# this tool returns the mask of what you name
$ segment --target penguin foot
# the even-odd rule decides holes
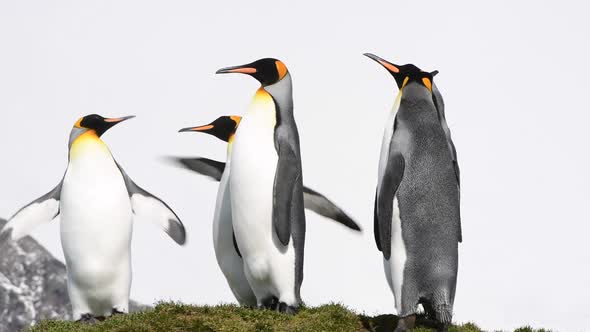
[[[260,309],[277,310],[279,305],[278,297],[272,296],[268,298],[263,300],[261,304],[257,307]]]
[[[449,324],[447,323],[439,323],[437,327],[437,332],[448,332],[448,330]]]
[[[81,315],[81,318],[75,322],[77,323],[88,324],[90,325],[95,324],[99,322],[99,320],[92,315],[88,313]]]
[[[413,314],[399,319],[397,326],[394,331],[395,332],[405,332],[414,328],[415,326],[416,319],[416,315]]]
[[[292,306],[287,305],[285,302],[280,302],[278,307],[278,311],[284,313],[291,315],[294,315],[298,313],[298,307]]]
[[[126,314],[125,312],[121,311],[116,308],[112,308],[111,316],[120,315]]]

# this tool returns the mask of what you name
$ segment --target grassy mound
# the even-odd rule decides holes
[[[194,306],[175,303],[160,303],[152,310],[126,315],[115,316],[95,325],[85,325],[73,322],[55,321],[44,321],[29,330],[31,332],[96,332],[109,331],[150,332],[163,331],[178,332],[182,331],[201,332],[245,332],[298,331],[302,332],[341,331],[359,332],[363,331],[388,332],[392,331],[398,319],[392,315],[384,315],[372,317],[357,314],[338,304],[332,304],[311,308],[303,308],[297,315],[291,316],[267,310],[254,310],[233,305],[203,306]],[[482,331],[475,324],[468,323],[463,325],[450,328],[450,332],[477,332]],[[419,327],[413,331],[435,331],[425,326],[427,322],[419,320]],[[517,332],[534,332],[529,328],[521,328]]]

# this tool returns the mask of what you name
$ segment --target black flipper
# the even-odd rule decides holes
[[[217,161],[211,159],[196,157],[198,158],[172,157],[167,157],[167,159],[180,166],[184,168],[209,177],[217,181],[220,181],[225,167],[225,163]]]
[[[275,145],[277,149],[278,157],[277,167],[275,175],[273,193],[273,225],[279,241],[285,246],[289,243],[291,235],[291,223],[294,216],[292,216],[292,209],[297,209],[294,204],[297,200],[293,200],[296,191],[303,189],[296,184],[302,183],[301,175],[300,162],[294,149],[287,139],[280,136],[275,136]]]
[[[341,209],[335,204],[323,195],[309,188],[304,186],[303,189],[304,202],[305,208],[313,211],[320,215],[331,219],[349,228],[358,231],[362,231],[359,225]]]
[[[235,234],[232,230],[232,234],[233,244],[235,249],[237,253],[240,258],[242,257],[241,253],[238,247],[235,235]]]
[[[0,244],[8,239],[17,240],[29,234],[38,226],[44,223],[54,220],[60,214],[60,200],[63,178],[58,185],[46,194],[40,197],[18,210],[8,221],[0,231]]]
[[[333,220],[349,228],[357,231],[361,231],[360,226],[348,215],[339,207],[322,194],[314,190],[304,186],[303,192],[305,208],[311,210],[320,215]],[[205,158],[197,157],[192,158],[172,157],[167,157],[168,160],[187,169],[202,175],[207,176],[219,182],[225,167],[225,163]]]
[[[183,245],[186,240],[186,231],[180,219],[176,214],[164,201],[148,192],[136,184],[126,173],[120,165],[116,163],[123,176],[131,203],[133,214],[140,217],[140,219],[146,219],[161,227],[176,243]]]
[[[388,162],[382,180],[378,195],[377,208],[377,212],[379,236],[379,242],[381,246],[381,250],[386,260],[389,259],[391,254],[391,233],[393,209],[393,201],[398,188],[402,180],[404,172],[405,164],[402,154],[397,151],[394,143],[392,141],[390,148]]]
[[[377,211],[378,194],[376,190],[374,201],[374,236],[377,247],[379,251],[382,251],[382,247],[380,242],[379,225]]]

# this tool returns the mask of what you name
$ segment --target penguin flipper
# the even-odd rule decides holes
[[[304,186],[303,191],[305,209],[311,210],[322,216],[333,220],[347,227],[356,231],[361,231],[360,226],[340,208],[322,194]],[[176,157],[168,157],[169,160],[178,165],[202,175],[207,176],[216,181],[220,181],[225,168],[225,163],[201,157],[190,158]]]
[[[377,247],[379,251],[382,251],[382,247],[380,242],[379,225],[377,212],[378,194],[377,190],[376,190],[374,202],[374,236]]]
[[[242,256],[238,246],[237,243],[236,239],[235,234],[232,229],[232,237],[234,248],[236,251],[236,252],[241,259],[242,257]]]
[[[172,209],[163,201],[159,198],[151,194],[133,182],[118,163],[117,164],[123,176],[131,203],[134,216],[141,218],[139,219],[149,220],[159,226],[178,244],[183,245],[186,240],[186,234],[185,229],[180,219]]]
[[[205,176],[212,178],[213,180],[220,181],[225,167],[225,163],[217,161],[210,159],[198,157],[194,158],[174,157],[168,157],[168,159],[174,163],[183,167],[184,168]]]
[[[398,188],[402,180],[405,167],[405,162],[403,156],[395,150],[394,143],[390,148],[389,157],[378,195],[378,200],[376,205],[377,209],[378,229],[379,238],[378,247],[380,246],[382,252],[385,259],[389,259],[391,254],[391,233],[393,210],[393,202]]]
[[[23,207],[10,218],[0,232],[0,243],[5,241],[6,239],[17,240],[29,234],[33,229],[41,224],[54,220],[59,215],[60,209],[59,205],[63,178],[58,185],[49,192]]]
[[[275,139],[275,144],[277,148],[278,158],[275,175],[273,190],[273,208],[272,213],[273,225],[278,238],[281,243],[286,246],[290,242],[292,217],[297,217],[292,215],[292,204],[295,203],[294,195],[297,190],[302,190],[301,165],[297,154],[287,139],[277,135]]]
[[[320,215],[333,220],[349,228],[360,232],[361,230],[360,226],[349,216],[335,204],[323,195],[305,186],[304,185],[303,190],[304,204],[305,208],[313,211]]]

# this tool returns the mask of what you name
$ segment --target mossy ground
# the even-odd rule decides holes
[[[132,332],[154,332],[158,331],[179,332],[183,331],[200,332],[270,332],[291,331],[310,332],[335,331],[354,332],[371,331],[378,332],[393,331],[397,321],[396,317],[392,315],[384,315],[372,317],[357,314],[341,305],[333,304],[310,308],[302,308],[298,314],[292,316],[267,310],[254,310],[233,305],[201,306],[186,305],[178,303],[160,303],[150,310],[132,314],[115,316],[94,325],[86,325],[74,322],[56,321],[44,321],[29,330],[31,332],[101,332],[105,331]],[[463,325],[450,327],[449,332],[476,332],[483,331],[471,322]],[[434,330],[425,326],[420,320],[418,326],[414,331],[423,332]],[[514,332],[535,332],[529,328],[521,328]]]

